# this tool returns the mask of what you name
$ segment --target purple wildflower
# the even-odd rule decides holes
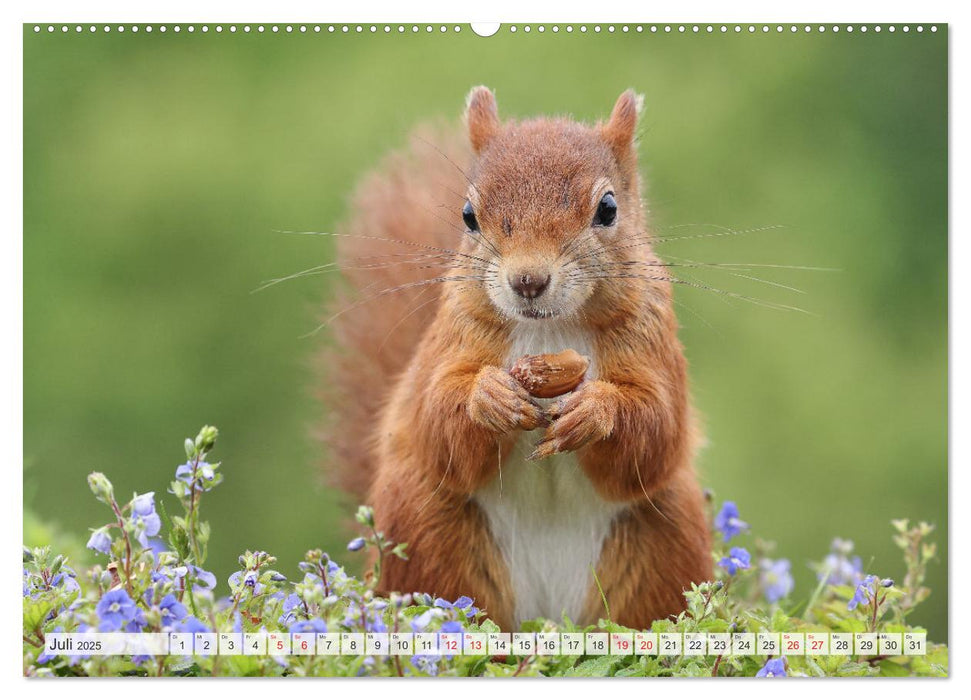
[[[133,632],[138,631],[144,623],[144,617],[141,611],[125,590],[119,589],[107,592],[101,599],[95,608],[100,622],[98,631],[105,632],[117,631],[123,629]]]
[[[826,583],[830,585],[857,585],[863,577],[862,568],[862,562],[859,556],[852,556],[854,545],[852,541],[835,538],[831,544],[830,552],[824,559],[818,575],[820,579],[826,576]]]
[[[169,627],[181,621],[188,615],[188,611],[182,603],[172,594],[167,594],[158,605],[161,615],[162,624],[163,628]]]
[[[112,542],[111,538],[103,527],[102,529],[94,530],[86,545],[86,548],[106,554],[110,554],[110,550]]]
[[[422,655],[411,656],[410,660],[414,669],[420,673],[430,676],[438,676],[438,669],[439,660],[436,656]]]
[[[135,496],[132,502],[132,523],[136,526],[137,538],[142,547],[146,549],[150,548],[149,537],[157,535],[161,528],[161,519],[155,511],[154,492]]]
[[[174,627],[176,632],[187,633],[203,633],[210,632],[209,628],[203,623],[195,617],[190,615]]]
[[[719,561],[719,565],[726,569],[729,575],[733,576],[740,570],[750,568],[751,558],[747,550],[740,547],[732,547],[728,556],[723,558]]]
[[[364,548],[366,543],[364,537],[359,537],[350,541],[347,546],[348,551],[356,552]]]
[[[410,620],[410,625],[413,632],[423,632],[434,617],[434,611],[430,609]]]
[[[860,604],[868,605],[876,596],[876,584],[877,578],[873,575],[867,575],[857,586],[853,596],[848,603],[847,610],[853,610]]]
[[[787,677],[786,665],[784,657],[777,657],[768,660],[762,668],[757,672],[756,677]]]
[[[215,473],[211,465],[205,462],[199,462],[195,468],[195,478],[193,478],[193,463],[188,463],[177,466],[176,479],[192,486],[193,484],[196,491],[206,492],[212,489],[214,485]]]
[[[748,529],[750,526],[739,518],[739,511],[736,505],[733,501],[726,501],[716,516],[714,523],[717,530],[722,533],[725,542],[729,541],[735,536],[739,535]]]
[[[326,624],[323,620],[316,618],[308,620],[303,620],[295,622],[288,628],[291,633],[306,633],[310,632],[317,633],[327,633],[327,628]]]
[[[772,603],[786,597],[792,591],[794,584],[793,578],[790,572],[791,565],[788,559],[771,560],[766,558],[760,561],[760,584],[767,600]]]

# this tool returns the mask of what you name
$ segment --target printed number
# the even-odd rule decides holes
[[[574,639],[571,639],[567,641],[568,648],[572,650],[577,650],[579,647],[579,641]]]
[[[355,640],[349,640],[349,649],[352,651],[356,651],[357,647],[356,642]]]
[[[848,650],[848,642],[845,640],[839,639],[835,641],[836,646],[836,650],[843,651]]]
[[[714,650],[719,651],[723,651],[727,649],[727,643],[723,640],[715,640],[713,643]]]
[[[471,640],[469,643],[470,648],[474,651],[482,650],[482,642],[479,640]]]
[[[872,641],[868,640],[862,640],[861,643],[861,649],[866,650],[871,650],[873,645]]]
[[[665,640],[664,643],[665,646],[665,650],[674,650],[675,646],[674,642],[671,640]]]
[[[307,651],[306,650],[308,649],[308,645],[307,641],[302,641],[301,644],[301,650]]]
[[[689,650],[701,650],[701,640],[689,640]]]
[[[258,650],[259,645],[257,640],[254,640],[253,644],[252,645],[252,649],[256,650],[257,648]]]
[[[894,640],[886,640],[885,642],[885,646],[887,650],[893,651],[897,649],[897,642]]]
[[[593,648],[599,650],[603,650],[604,648],[604,643],[603,641],[598,639],[593,641]]]
[[[653,647],[652,641],[648,640],[640,640],[640,649],[643,651],[650,651]]]
[[[786,648],[790,651],[799,649],[799,643],[795,640],[787,640],[787,644]]]
[[[738,643],[738,648],[743,651],[749,650],[751,646],[751,642],[748,640],[740,640]]]

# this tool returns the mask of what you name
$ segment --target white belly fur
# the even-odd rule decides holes
[[[614,518],[625,507],[604,501],[596,492],[573,454],[562,454],[536,462],[525,461],[544,432],[537,430],[522,435],[497,478],[473,496],[487,516],[492,534],[505,559],[516,599],[514,624],[540,616],[558,620],[566,613],[573,621],[578,619],[593,579],[591,567],[595,565]],[[513,332],[506,367],[525,354],[553,353],[570,348],[592,358],[586,378],[595,378],[597,371],[593,343],[583,328],[548,321],[520,323]]]

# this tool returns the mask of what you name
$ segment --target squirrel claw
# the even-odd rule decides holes
[[[527,457],[527,461],[535,461],[546,458],[558,453],[559,451],[558,441],[553,439],[545,439],[536,444],[534,451]]]

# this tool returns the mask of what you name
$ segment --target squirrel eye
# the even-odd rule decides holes
[[[617,212],[617,204],[612,192],[608,192],[603,196],[598,205],[597,211],[592,223],[593,226],[609,227],[615,223]]]
[[[471,204],[468,200],[464,206],[462,212],[462,216],[465,224],[470,231],[475,232],[479,232],[479,226]]]

